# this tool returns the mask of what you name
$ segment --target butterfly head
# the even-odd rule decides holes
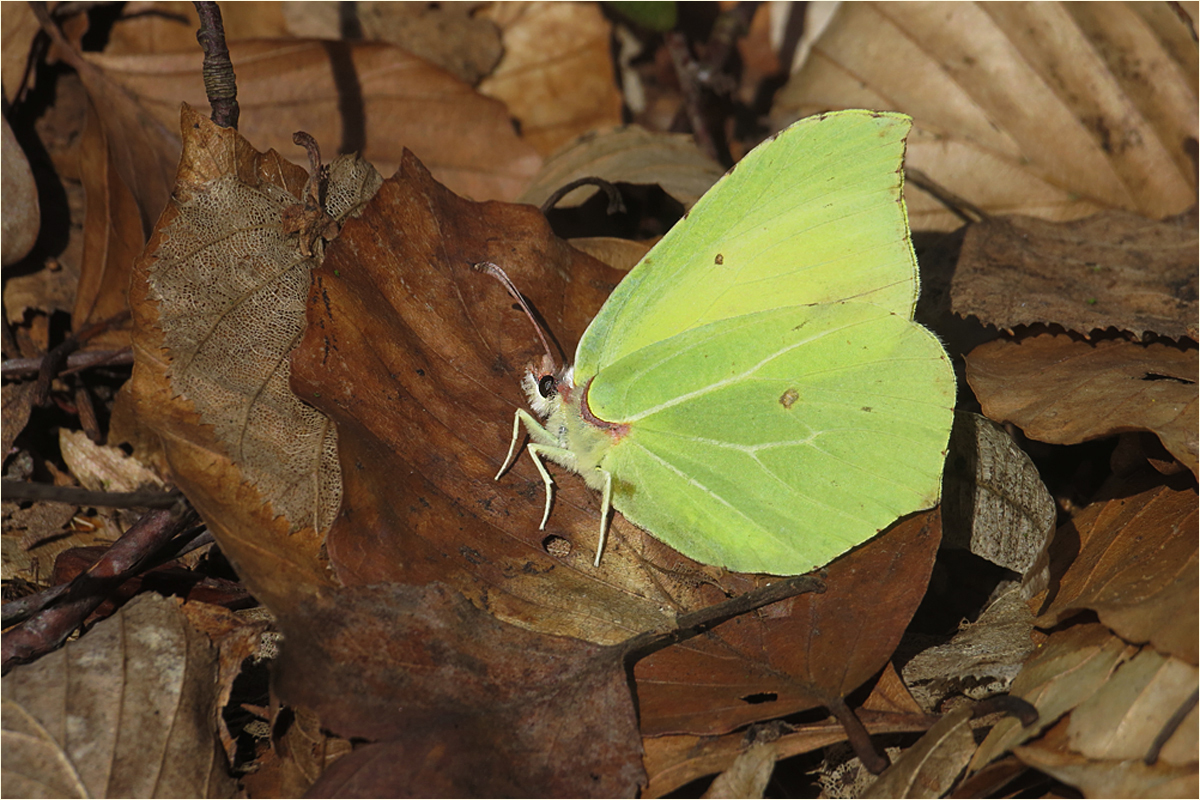
[[[559,367],[549,355],[543,357],[540,364],[530,366],[526,371],[522,384],[533,410],[544,419],[552,415],[566,401],[574,387],[573,378],[573,367]]]

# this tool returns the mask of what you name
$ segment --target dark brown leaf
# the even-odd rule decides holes
[[[325,726],[342,736],[373,740],[335,762],[309,791],[316,796],[633,796],[645,781],[637,723],[621,649],[529,632],[500,622],[439,584],[418,588],[390,585],[362,587],[321,594],[303,613],[280,618],[285,640],[274,685],[283,700],[315,709]]]
[[[591,567],[598,530],[598,500],[576,476],[562,475],[546,531],[537,530],[544,494],[538,473],[523,457],[497,483],[494,479],[512,436],[512,413],[525,404],[519,384],[523,367],[540,359],[534,332],[499,284],[469,266],[487,259],[503,266],[568,353],[619,276],[552,238],[542,217],[529,207],[470,203],[438,186],[415,159],[408,159],[359,218],[348,222],[314,275],[306,336],[293,355],[293,387],[337,422],[345,483],[344,509],[326,539],[331,564],[344,584],[444,582],[505,621],[553,634],[612,644],[640,631],[669,628],[674,616],[742,593],[769,579],[695,565],[615,514],[600,568]],[[940,534],[935,519],[922,514],[830,566],[827,596],[783,601],[679,647],[668,648],[640,662],[637,671],[643,732],[718,732],[821,704],[857,687],[884,665],[925,590]]]

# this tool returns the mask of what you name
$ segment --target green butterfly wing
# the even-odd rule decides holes
[[[749,153],[723,177],[621,282],[582,336],[575,358],[576,384],[582,385],[605,366],[645,346],[717,320],[785,306],[858,299],[876,304],[910,318],[917,295],[917,269],[901,193],[903,180],[901,166],[911,118],[901,114],[851,110],[802,119]]]
[[[906,513],[936,504],[954,402],[954,374],[940,343],[928,330],[880,306],[856,302],[782,308],[726,319],[653,343],[601,370],[588,389],[588,405],[599,418],[628,423],[628,433],[607,452],[600,466],[614,475],[613,504],[630,520],[694,560],[744,572],[799,574],[820,566],[864,541]]]

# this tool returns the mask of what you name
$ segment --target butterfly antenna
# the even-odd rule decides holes
[[[547,356],[549,363],[553,364],[557,363],[548,344],[541,326],[533,314],[529,306],[506,273],[497,265],[491,262],[481,262],[473,265],[474,269],[490,275],[502,283],[510,294],[519,304],[529,319],[534,328]]]

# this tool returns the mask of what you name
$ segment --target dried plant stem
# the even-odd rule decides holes
[[[193,2],[201,23],[196,37],[204,52],[203,75],[206,93],[212,110],[211,120],[219,126],[237,129],[240,111],[237,99],[236,79],[225,38],[221,13],[217,2]]]
[[[187,508],[149,511],[136,523],[89,569],[74,579],[60,601],[20,625],[4,633],[0,651],[2,658],[0,673],[6,673],[15,665],[28,662],[59,647],[74,630],[123,582],[137,573],[145,563],[176,535],[191,526],[198,518],[193,509]]]

